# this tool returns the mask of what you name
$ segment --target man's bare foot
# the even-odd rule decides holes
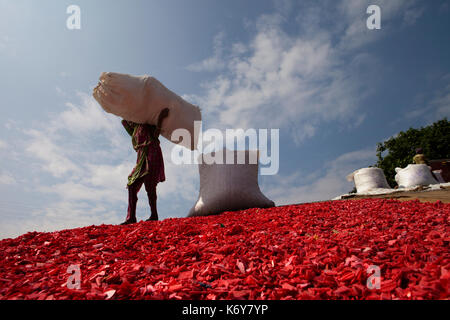
[[[124,222],[119,225],[126,225],[133,224],[137,222],[135,219],[130,219],[132,220],[127,220]]]

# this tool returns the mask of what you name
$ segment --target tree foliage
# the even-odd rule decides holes
[[[450,158],[450,122],[445,118],[428,126],[417,129],[411,128],[404,132],[402,131],[397,135],[381,143],[377,143],[377,158],[378,156],[377,167],[382,168],[391,187],[396,186],[395,177],[395,168],[399,167],[403,168],[412,163],[416,148],[422,148],[425,155],[429,160],[438,159],[446,159]]]

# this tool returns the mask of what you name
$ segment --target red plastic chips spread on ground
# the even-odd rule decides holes
[[[448,299],[450,272],[449,231],[450,205],[439,203],[402,202],[391,200],[367,199],[316,203],[225,213],[217,216],[171,219],[155,222],[142,222],[128,226],[101,225],[49,233],[28,233],[15,239],[0,240],[0,299],[246,299]],[[71,275],[67,270],[72,264],[80,267],[80,289],[68,288],[67,284]],[[379,275],[368,270],[374,267],[379,269]]]

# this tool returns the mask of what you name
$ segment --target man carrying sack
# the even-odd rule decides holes
[[[159,115],[157,125],[139,124],[126,120],[122,120],[122,124],[132,138],[133,147],[137,153],[137,158],[136,165],[128,177],[128,207],[126,221],[120,225],[127,225],[137,222],[136,215],[137,195],[143,184],[145,185],[151,211],[151,216],[147,221],[158,220],[157,205],[157,198],[156,189],[158,182],[165,182],[164,163],[162,153],[160,146],[159,137],[162,123],[169,113],[169,109],[165,108]]]
[[[201,121],[201,112],[199,107],[191,104],[167,88],[155,78],[147,75],[139,76],[110,72],[102,72],[99,81],[93,92],[93,96],[104,110],[123,119],[122,124],[132,138],[133,147],[137,153],[137,161],[135,167],[129,176],[127,185],[129,196],[129,202],[126,221],[122,225],[136,223],[136,214],[137,194],[144,183],[148,195],[151,212],[150,220],[159,220],[156,205],[156,187],[159,182],[165,181],[163,158],[159,143],[160,135],[172,142],[191,150],[197,149],[198,136],[195,132],[195,121]],[[181,139],[175,134],[172,140],[173,133],[180,129],[192,138]]]

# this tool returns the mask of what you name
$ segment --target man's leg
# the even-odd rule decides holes
[[[149,203],[151,211],[151,215],[149,219],[146,221],[149,221],[158,220],[157,203],[157,198],[156,189],[157,185],[149,175],[148,175],[145,180],[145,186],[149,201]]]
[[[127,216],[126,221],[121,225],[124,225],[134,223],[137,221],[136,216],[136,207],[138,198],[137,196],[143,182],[143,178],[138,178],[132,185],[128,186],[128,205]]]

